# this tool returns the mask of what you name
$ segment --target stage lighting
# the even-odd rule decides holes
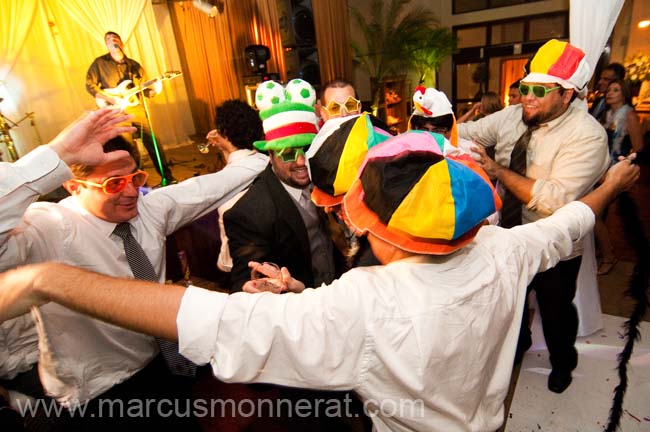
[[[195,0],[191,3],[196,8],[205,14],[206,14],[211,18],[215,17],[219,11],[218,7],[209,2],[201,0]]]

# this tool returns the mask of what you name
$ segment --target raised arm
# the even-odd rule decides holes
[[[128,155],[127,151],[119,151],[107,153],[103,153],[103,144],[110,139],[120,134],[136,132],[134,127],[119,125],[133,117],[113,108],[107,107],[90,112],[84,115],[67,127],[52,140],[49,145],[67,165],[74,164],[96,165],[104,164]]]
[[[70,179],[71,175],[67,165],[75,163],[93,164],[102,163],[129,154],[125,152],[104,153],[102,146],[105,141],[123,132],[129,132],[131,128],[117,125],[130,117],[113,110],[101,109],[87,114],[64,130],[48,145],[37,148],[15,163],[0,163],[0,271],[26,262],[27,257],[43,244],[42,226],[36,226],[33,221],[21,224],[28,208],[40,195],[50,192],[60,186],[65,181]],[[48,234],[49,240],[62,233],[56,231]]]
[[[619,162],[610,168],[607,172],[604,180],[599,187],[579,200],[590,207],[596,216],[600,214],[615,197],[622,192],[631,188],[639,178],[640,172],[638,165],[632,163],[637,155],[634,153],[627,158],[619,157]]]

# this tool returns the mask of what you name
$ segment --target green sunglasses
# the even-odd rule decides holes
[[[283,162],[287,163],[296,161],[300,155],[305,155],[305,151],[308,147],[301,147],[287,148],[280,150],[274,150],[273,153],[277,157]]]
[[[532,90],[534,96],[538,98],[543,98],[549,93],[556,90],[561,88],[561,86],[557,86],[552,88],[547,88],[541,85],[533,85],[519,84],[519,90],[520,94],[524,96],[528,95],[531,90]]]

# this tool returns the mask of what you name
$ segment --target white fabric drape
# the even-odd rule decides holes
[[[25,0],[21,2],[9,1],[3,1],[0,11],[0,28],[5,29],[4,33],[0,39],[0,80],[4,80],[7,74],[13,65],[16,58],[24,45],[25,39],[33,21],[37,3],[37,0]]]
[[[623,4],[624,0],[600,0],[596,6],[593,0],[570,0],[570,42],[584,51],[593,75],[596,65],[615,24]],[[591,334],[603,327],[601,306],[596,272],[597,268],[593,233],[584,240],[584,248],[581,266],[577,281],[577,289],[574,303],[578,311],[579,321],[578,336],[585,336]]]
[[[34,112],[34,128],[28,120],[10,131],[20,157],[38,145],[49,141],[64,127],[86,110],[95,109],[94,100],[85,90],[85,74],[93,59],[107,52],[103,39],[104,33],[109,30],[122,34],[127,55],[139,61],[151,78],[170,70],[181,70],[166,4],[156,5],[156,14],[151,2],[146,0],[65,0],[0,0],[0,21],[5,29],[0,45],[0,72],[0,97],[5,98],[0,107],[3,114],[14,121],[23,118],[27,112]],[[183,77],[164,82],[162,94],[148,100],[153,127],[160,144],[164,147],[187,143],[194,130]],[[4,148],[0,148],[5,159],[7,154]],[[163,39],[160,28],[166,33]],[[116,14],[111,20],[110,14]]]
[[[125,44],[129,39],[144,10],[147,0],[67,0],[63,2],[59,2],[62,9],[74,19],[79,26],[86,30],[90,37],[103,44],[105,31],[115,31],[122,37]]]
[[[593,74],[595,67],[615,24],[624,2],[624,0],[601,0],[597,2],[597,6],[592,0],[570,0],[570,43],[582,49],[585,53]]]

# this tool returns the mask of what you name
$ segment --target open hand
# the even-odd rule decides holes
[[[86,114],[68,126],[51,141],[49,145],[67,165],[74,164],[97,165],[107,163],[130,155],[125,151],[119,151],[104,153],[103,144],[107,141],[123,133],[135,133],[135,127],[120,125],[133,117],[111,107],[104,107]]]
[[[485,146],[484,148],[481,144],[476,144],[471,147],[471,156],[483,169],[487,173],[490,178],[497,178],[497,172],[502,167],[498,164],[486,154]]]
[[[253,270],[270,277],[247,281],[242,288],[244,292],[254,293],[270,291],[277,294],[288,291],[298,293],[303,291],[305,287],[303,283],[293,278],[290,274],[289,270],[285,267],[281,267],[279,274],[277,268],[261,263],[251,261],[248,266]]]

